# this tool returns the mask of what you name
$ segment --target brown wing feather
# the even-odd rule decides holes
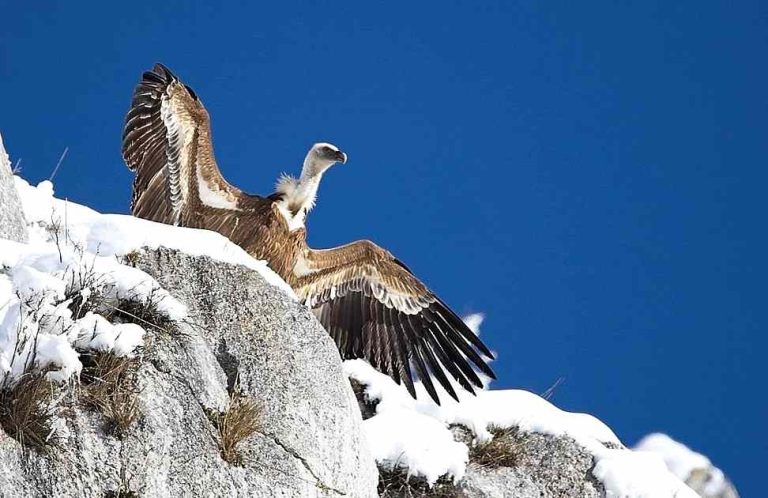
[[[220,174],[214,158],[211,140],[209,116],[203,105],[191,89],[185,85],[165,66],[157,63],[152,70],[144,73],[141,81],[134,91],[131,107],[126,117],[123,133],[122,154],[129,169],[136,172],[131,209],[134,215],[160,222],[190,226],[184,218],[190,218],[189,209],[192,204],[200,202],[196,186],[198,175],[202,173],[219,195],[234,199],[240,191],[227,183]]]
[[[360,241],[330,250],[303,250],[299,267],[303,273],[295,278],[292,284],[300,298],[315,311],[317,317],[335,340],[343,358],[365,358],[371,365],[390,376],[399,384],[402,380],[414,398],[412,366],[431,397],[439,404],[439,398],[432,377],[454,398],[458,398],[448,375],[470,392],[483,385],[474,368],[493,378],[494,374],[481,355],[492,359],[492,353],[450,308],[421,283],[406,267],[385,250],[368,241]]]

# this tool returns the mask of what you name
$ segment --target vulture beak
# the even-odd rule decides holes
[[[339,151],[336,154],[336,161],[342,164],[346,164],[347,160],[347,154],[343,152]]]

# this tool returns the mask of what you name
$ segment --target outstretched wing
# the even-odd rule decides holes
[[[458,399],[446,372],[468,391],[474,393],[473,386],[482,387],[482,383],[472,366],[494,379],[494,373],[480,355],[493,359],[493,355],[483,343],[447,305],[412,274],[410,270],[385,250],[368,241],[358,241],[335,249],[323,250],[306,249],[294,271],[296,278],[293,286],[299,296],[313,311],[335,341],[344,359],[364,358],[374,367],[393,378],[399,384],[403,381],[412,396],[416,398],[411,367],[415,370],[431,397],[439,404],[439,398],[432,381],[433,376],[454,399]]]
[[[134,91],[131,107],[126,117],[123,134],[122,155],[129,169],[136,172],[131,209],[136,216],[170,224],[184,224],[185,208],[201,200],[199,181],[201,177],[209,179],[204,185],[206,198],[210,207],[221,207],[236,203],[236,195],[239,191],[230,185],[221,177],[213,155],[209,116],[203,105],[192,89],[185,85],[167,68],[161,64],[156,64],[152,70],[144,73],[141,81]]]

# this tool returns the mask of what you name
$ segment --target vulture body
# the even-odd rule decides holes
[[[134,93],[123,131],[122,153],[128,167],[135,172],[131,210],[135,216],[167,224],[218,231],[256,258],[265,260],[295,291],[299,297],[314,313],[335,341],[343,358],[364,358],[374,367],[405,386],[414,398],[414,370],[431,397],[439,404],[439,398],[432,380],[433,376],[451,397],[458,399],[449,376],[470,393],[483,385],[475,370],[495,379],[483,356],[493,358],[492,353],[453,311],[390,253],[369,241],[358,241],[332,249],[316,250],[307,245],[304,221],[313,204],[322,174],[336,162],[346,163],[347,156],[336,147],[325,143],[315,144],[308,153],[299,179],[283,176],[272,194],[265,197],[248,194],[229,184],[221,174],[214,158],[209,116],[196,94],[163,65],[157,64],[152,71],[145,72]]]

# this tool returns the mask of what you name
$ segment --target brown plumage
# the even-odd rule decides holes
[[[242,247],[255,258],[264,260],[292,287],[303,302],[312,309],[336,343],[343,358],[362,358],[406,388],[415,397],[413,369],[432,398],[439,403],[439,398],[432,381],[433,376],[453,398],[458,399],[448,375],[470,392],[483,385],[474,368],[493,378],[494,374],[482,356],[493,358],[491,352],[450,308],[413,275],[410,270],[387,251],[368,241],[357,241],[334,249],[314,250],[306,244],[305,217],[314,204],[317,188],[324,172],[336,162],[346,162],[346,155],[330,144],[316,144],[307,155],[300,179],[282,177],[275,193],[265,197],[248,194],[229,184],[221,175],[213,154],[209,116],[196,94],[164,66],[158,64],[149,72],[145,72],[135,91],[123,132],[123,156],[129,168],[136,172],[131,209],[135,216],[170,224],[217,231]]]

